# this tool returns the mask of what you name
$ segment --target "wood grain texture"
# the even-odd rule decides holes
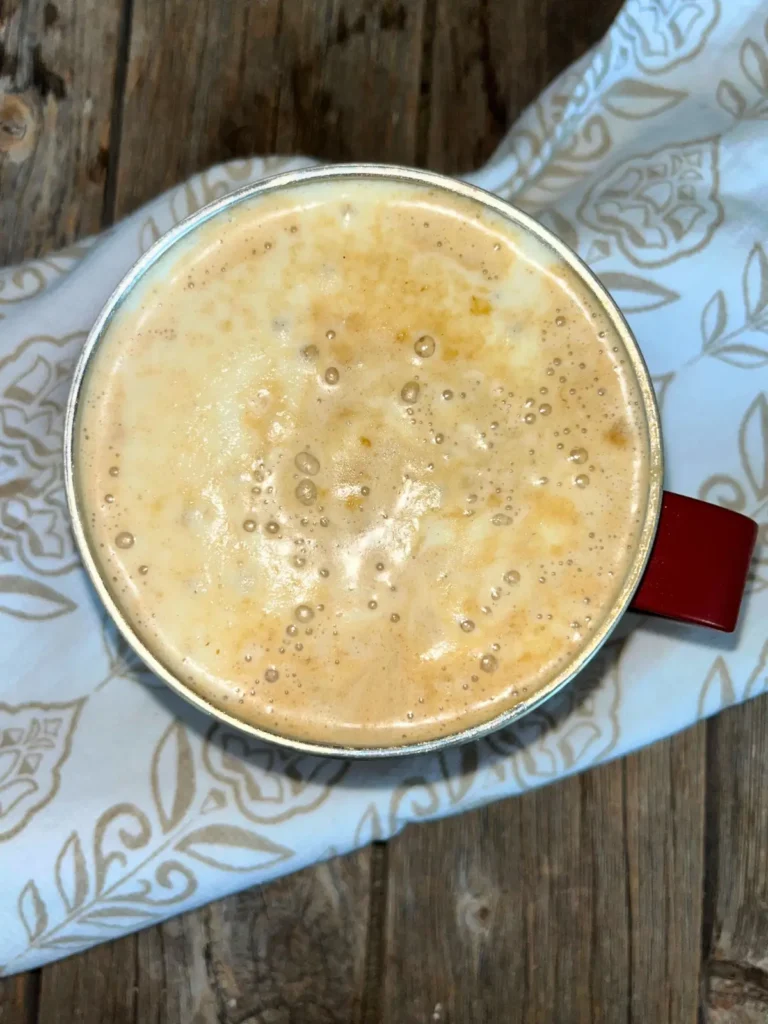
[[[620,8],[623,0],[544,0],[504,3],[497,0],[435,0],[434,25],[429,68],[425,68],[423,100],[429,115],[422,120],[426,135],[419,162],[443,173],[467,172],[486,162],[508,128],[552,79],[602,37]]]
[[[0,5],[0,267],[64,245],[100,230],[109,154],[113,88],[117,60],[119,27],[123,0],[11,0],[7,10]]]
[[[38,1017],[38,999],[41,971],[33,971],[0,980],[0,1024],[36,1024]]]
[[[764,698],[727,711],[709,723],[709,806],[707,834],[708,868],[705,910],[705,979],[704,1018],[706,1024],[756,1024],[768,1020],[768,813],[768,703]]]
[[[590,773],[456,819],[414,828],[390,843],[383,1022],[394,1024],[432,1020],[460,1024],[512,1019],[523,1024],[587,1022],[677,1024],[696,1021],[699,1006],[700,902],[703,868],[704,731],[698,729]]]
[[[52,965],[42,971],[38,1017],[23,1016],[21,1007],[31,1007],[31,999],[18,1000],[6,1020],[0,1011],[0,1024],[23,1024],[38,1022],[105,1024],[252,1024],[345,1024],[360,1021],[366,958],[370,852],[365,851],[327,862],[261,888],[250,890]]]
[[[194,172],[222,160],[257,154],[297,153],[329,160],[381,160],[412,163],[415,152],[424,0],[397,3],[390,0],[267,0],[259,4],[236,0],[202,0],[194,5],[170,0],[134,0],[117,180],[117,214],[121,215]]]

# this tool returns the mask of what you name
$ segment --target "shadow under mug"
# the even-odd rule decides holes
[[[64,443],[66,492],[73,530],[85,566],[96,589],[123,636],[150,668],[193,705],[231,726],[268,741],[311,753],[363,758],[424,752],[477,738],[513,722],[535,708],[568,683],[600,648],[627,609],[727,631],[735,630],[757,533],[757,524],[739,512],[662,490],[663,463],[659,417],[650,376],[635,338],[609,293],[576,253],[534,219],[503,200],[475,186],[430,172],[388,165],[352,164],[308,168],[282,173],[227,195],[200,209],[160,238],[133,266],[110,297],[91,330],[75,371],[66,414]],[[91,551],[78,492],[75,425],[86,373],[94,351],[107,333],[112,317],[149,269],[176,245],[202,225],[240,203],[312,182],[338,180],[404,182],[472,200],[538,238],[578,276],[600,305],[623,342],[641,392],[649,437],[649,475],[646,510],[638,550],[615,602],[586,647],[546,686],[488,722],[429,740],[413,742],[394,747],[331,746],[275,734],[243,722],[207,702],[189,688],[153,655],[121,611]]]

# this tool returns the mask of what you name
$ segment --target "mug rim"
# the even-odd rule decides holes
[[[599,652],[627,609],[645,571],[656,535],[662,502],[663,458],[659,413],[650,374],[638,344],[618,305],[590,268],[563,240],[511,203],[478,186],[434,172],[396,165],[373,163],[348,163],[307,167],[281,172],[238,189],[196,210],[164,234],[131,266],[108,298],[90,330],[75,368],[67,402],[64,427],[64,470],[66,498],[74,537],[86,572],[99,597],[126,642],[142,660],[171,689],[201,711],[233,728],[267,742],[304,753],[359,760],[427,753],[482,738],[521,719],[568,685]],[[140,280],[174,246],[221,212],[250,199],[310,182],[339,180],[387,180],[429,187],[477,202],[533,235],[557,254],[591,292],[621,339],[635,375],[643,406],[648,440],[647,501],[635,555],[610,610],[588,644],[542,689],[485,722],[429,739],[399,745],[357,747],[301,740],[255,726],[223,711],[188,687],[153,654],[127,619],[111,593],[93,555],[86,531],[76,482],[75,425],[86,373],[95,349],[107,334],[112,318]]]

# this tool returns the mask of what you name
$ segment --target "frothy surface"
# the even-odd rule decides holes
[[[193,691],[241,720],[288,737],[347,746],[396,745],[442,736],[490,719],[548,684],[588,642],[609,612],[635,554],[646,505],[648,444],[638,386],[620,339],[581,282],[537,239],[471,200],[413,184],[340,180],[307,184],[231,207],[168,252],[120,308],[91,363],[76,428],[76,480],[90,545],[116,602],[155,656]]]

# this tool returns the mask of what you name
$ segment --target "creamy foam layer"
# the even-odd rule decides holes
[[[114,599],[149,650],[192,691],[242,721],[296,739],[349,746],[396,745],[434,738],[489,720],[545,687],[586,647],[609,613],[636,553],[647,497],[648,440],[637,381],[621,340],[581,281],[539,240],[478,203],[427,187],[370,180],[315,182],[242,203],[210,221],[164,256],[120,308],[91,362],[76,427],[76,481],[90,545]]]

